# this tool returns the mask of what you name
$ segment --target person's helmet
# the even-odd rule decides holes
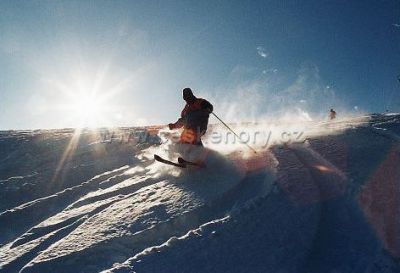
[[[183,92],[183,98],[186,102],[190,103],[194,101],[196,97],[193,94],[192,90],[189,88],[184,88],[182,94]]]
[[[189,88],[184,88],[183,91],[183,96],[193,96],[193,93],[191,89]]]

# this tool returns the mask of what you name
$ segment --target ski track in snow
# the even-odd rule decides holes
[[[373,219],[365,214],[369,210],[360,208],[357,202],[360,193],[364,190],[369,173],[389,150],[399,146],[398,116],[378,117],[376,121],[346,129],[343,133],[310,138],[304,143],[275,146],[262,154],[264,160],[261,168],[247,169],[250,160],[232,155],[225,158],[212,151],[207,158],[211,163],[206,170],[195,169],[181,170],[148,160],[146,150],[136,155],[135,164],[122,166],[99,174],[88,180],[50,195],[30,201],[0,213],[0,272],[121,272],[300,272],[398,272],[400,266],[393,257],[396,249],[378,236],[386,232],[382,227],[370,224]],[[0,184],[15,180],[16,176],[0,180]],[[90,142],[87,146],[108,145],[101,142]],[[25,133],[12,136],[24,137],[30,133]]]

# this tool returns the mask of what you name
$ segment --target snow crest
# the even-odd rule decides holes
[[[110,133],[107,129],[75,131],[71,129],[47,131],[16,131],[0,132],[0,147],[4,152],[0,157],[0,272],[265,272],[398,272],[400,212],[396,209],[400,198],[399,186],[400,146],[400,115],[372,115],[367,117],[326,123],[307,123],[304,128],[310,129],[303,139],[295,143],[274,143],[266,147],[257,146],[258,154],[243,152],[246,147],[239,143],[235,149],[195,147],[173,144],[167,132],[161,127],[135,128],[119,128]],[[202,161],[206,167],[189,166],[183,169],[153,161],[154,153],[174,161],[180,156],[190,161]],[[259,123],[253,129],[265,126]]]

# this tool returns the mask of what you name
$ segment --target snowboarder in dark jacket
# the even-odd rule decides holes
[[[185,106],[181,113],[181,118],[179,118],[177,122],[169,124],[169,129],[175,129],[183,127],[183,131],[180,137],[180,142],[183,143],[197,145],[202,145],[201,138],[206,132],[208,124],[209,115],[213,110],[213,105],[205,99],[195,97],[191,89],[189,88],[183,88],[183,98],[186,102]]]

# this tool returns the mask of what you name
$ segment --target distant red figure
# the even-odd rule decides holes
[[[330,109],[329,117],[331,121],[332,120],[336,118],[336,112],[332,109]]]

